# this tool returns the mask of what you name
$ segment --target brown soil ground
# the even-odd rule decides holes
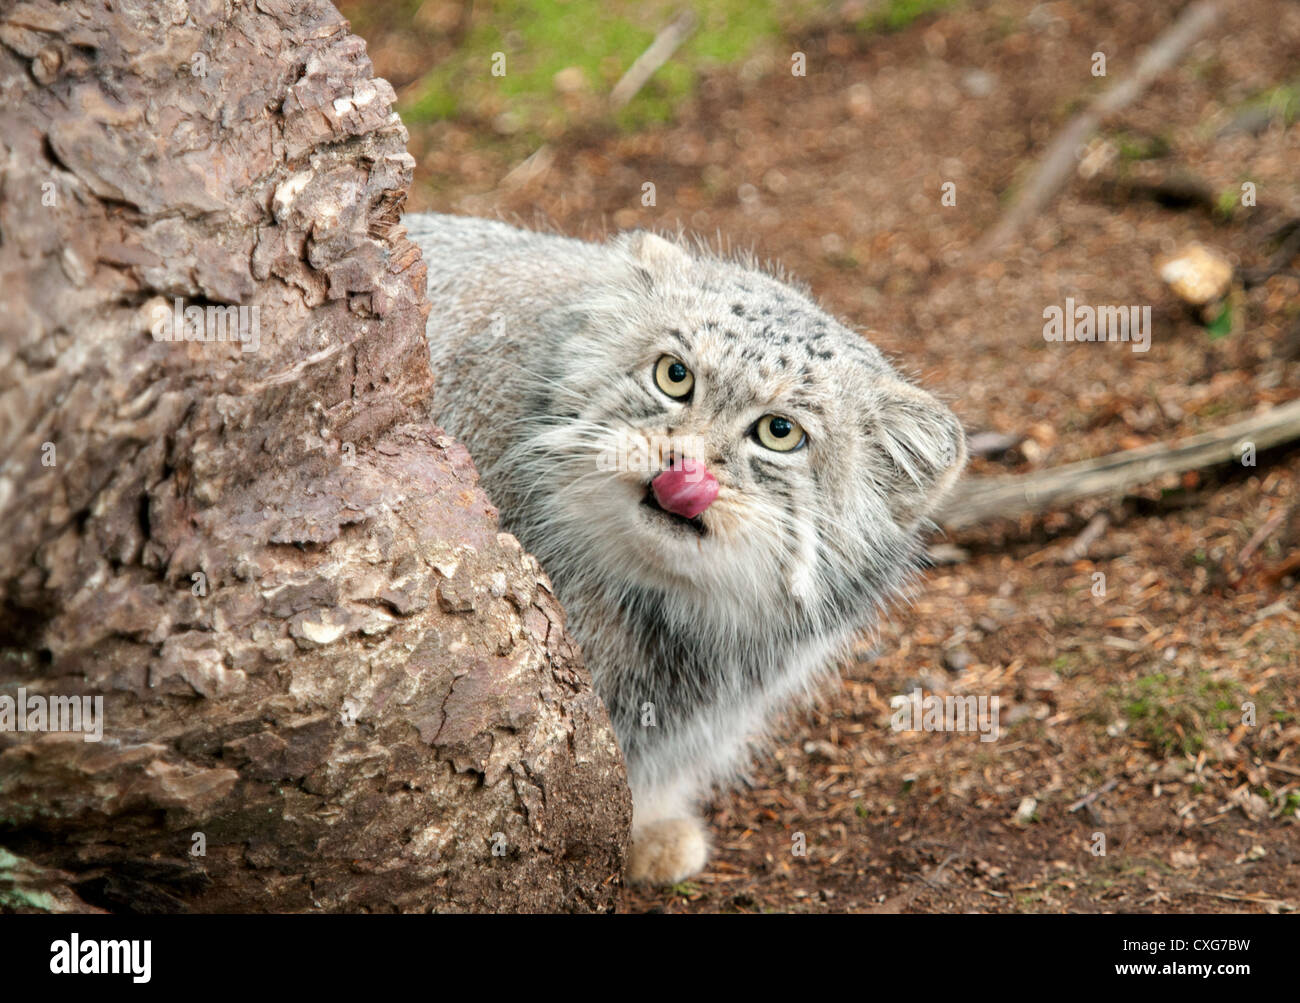
[[[1300,217],[1300,126],[1292,124],[1300,58],[1300,3],[1233,0],[1219,25],[1141,99],[1102,129],[1117,152],[1090,178],[1078,176],[1004,252],[978,260],[963,255],[993,223],[1050,140],[1087,98],[1127,73],[1182,5],[1164,2],[998,0],[923,18],[897,34],[865,35],[828,21],[764,59],[708,75],[672,124],[633,134],[593,123],[550,144],[549,167],[501,184],[518,160],[478,138],[485,127],[472,121],[431,124],[412,133],[420,183],[411,207],[535,220],[579,236],[640,225],[724,234],[803,278],[827,307],[858,327],[951,402],[970,430],[1011,434],[1021,445],[972,464],[970,476],[1028,471],[1210,429],[1300,395],[1300,262],[1292,255],[1283,273],[1232,292],[1233,331],[1217,339],[1159,280],[1156,259],[1193,239],[1220,250],[1243,271],[1277,263],[1280,225]],[[1180,912],[1292,911],[1300,907],[1300,621],[1294,587],[1300,543],[1300,449],[1147,486],[1129,495],[949,535],[966,559],[930,570],[910,607],[899,608],[813,711],[791,716],[742,789],[719,797],[710,818],[717,851],[704,875],[672,890],[627,890],[627,911]],[[1070,296],[1083,303],[1152,305],[1152,349],[1044,342],[1042,310]],[[1002,738],[891,730],[889,698],[919,686],[933,694],[997,694],[1001,703]],[[1259,206],[1225,213],[1204,205],[1162,205],[1152,188],[1186,177],[1215,194],[1255,182]],[[1083,527],[1101,511],[1111,522],[1082,557],[1068,552]],[[385,33],[371,33],[370,48],[380,74],[407,72],[385,63]],[[1089,75],[1091,52],[1108,53],[1107,81]],[[807,53],[808,77],[790,76],[788,51]],[[658,207],[641,207],[642,182],[656,183]],[[939,205],[943,182],[956,182],[957,206]],[[1291,98],[1254,101],[1286,83]],[[1106,597],[1092,595],[1095,572],[1105,574]],[[1256,705],[1256,723],[1241,723],[1243,702]],[[807,855],[791,852],[802,832]]]

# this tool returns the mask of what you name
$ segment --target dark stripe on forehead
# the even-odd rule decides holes
[[[682,349],[689,350],[691,346],[686,339],[680,330],[674,328],[666,331],[666,335],[675,340]]]
[[[796,396],[790,398],[789,403],[791,408],[817,415],[819,417],[824,417],[824,410],[822,406],[810,399]]]

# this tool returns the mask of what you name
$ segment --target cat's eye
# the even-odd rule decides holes
[[[762,445],[771,450],[783,452],[791,452],[801,447],[806,442],[806,435],[801,425],[793,420],[782,416],[769,414],[762,417],[755,426],[755,436]]]
[[[694,376],[686,365],[678,358],[668,355],[663,355],[656,364],[654,377],[657,387],[666,395],[675,399],[683,399],[690,394],[694,386]]]

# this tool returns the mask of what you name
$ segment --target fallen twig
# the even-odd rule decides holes
[[[1112,790],[1119,784],[1119,778],[1112,778],[1099,788],[1070,805],[1067,810],[1069,813],[1073,813],[1091,804],[1104,794]]]
[[[545,173],[554,162],[555,152],[549,143],[543,143],[537,150],[509,171],[501,181],[498,187],[502,189],[509,189],[525,186]]]
[[[694,11],[687,9],[657,34],[648,48],[637,58],[612,89],[608,101],[609,110],[615,111],[626,105],[662,65],[667,62],[693,31],[697,22]],[[508,172],[498,185],[499,190],[524,187],[548,172],[555,159],[555,149],[548,143],[543,143],[540,147]]]
[[[1286,517],[1287,511],[1283,510],[1276,513],[1257,530],[1243,547],[1237,556],[1236,561],[1238,570],[1244,570],[1246,564],[1259,546],[1282,524]]]
[[[1267,568],[1260,572],[1258,580],[1262,584],[1269,587],[1277,586],[1284,578],[1300,574],[1300,549],[1278,564]]]
[[[942,889],[941,879],[949,864],[959,856],[956,852],[952,852],[935,868],[927,874],[909,875],[913,880],[918,880],[935,889]]]
[[[1243,902],[1292,912],[1297,907],[1292,903],[1282,900],[1265,897],[1255,897],[1236,895],[1225,893],[1201,890],[1191,889],[1193,894],[1203,895],[1233,902]]]
[[[694,30],[697,22],[696,15],[689,9],[682,13],[657,34],[649,47],[638,57],[610,92],[609,102],[611,109],[616,110],[626,105],[662,65],[667,62]]]
[[[1110,88],[1068,123],[1049,148],[1036,170],[998,224],[977,246],[971,257],[978,259],[1000,248],[1031,218],[1040,213],[1074,172],[1077,161],[1077,152],[1105,118],[1124,108],[1141,95],[1156,78],[1175,64],[1196,39],[1202,35],[1218,16],[1217,5],[1209,0],[1203,0],[1186,9],[1170,28],[1147,49],[1133,74]]]
[[[1300,398],[1230,425],[1220,431],[1201,434],[1175,443],[1159,443],[1024,475],[976,478],[961,483],[935,520],[953,530],[1000,517],[1013,517],[1066,504],[1080,499],[1118,491],[1168,474],[1206,467],[1240,458],[1241,445],[1249,442],[1257,452],[1300,438]]]
[[[1061,558],[1063,563],[1072,563],[1085,557],[1092,546],[1101,536],[1109,525],[1109,516],[1105,513],[1098,513],[1090,521],[1081,533],[1064,551]]]

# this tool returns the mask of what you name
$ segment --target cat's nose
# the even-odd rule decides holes
[[[669,468],[658,475],[651,481],[651,489],[659,506],[669,512],[691,519],[705,511],[718,495],[720,485],[701,460],[690,458],[674,458],[670,462]]]

